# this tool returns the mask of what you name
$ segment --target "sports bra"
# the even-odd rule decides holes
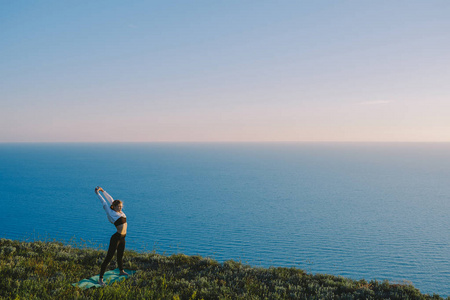
[[[114,224],[116,226],[123,225],[121,224],[127,223],[126,217],[121,217],[115,221]]]

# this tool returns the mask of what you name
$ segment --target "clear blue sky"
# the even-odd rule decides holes
[[[0,142],[92,142],[205,141],[450,141],[450,1],[319,1],[122,1],[0,1]]]

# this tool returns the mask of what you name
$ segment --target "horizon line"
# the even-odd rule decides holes
[[[226,144],[224,143],[231,144],[258,144],[266,143],[264,144],[288,143],[311,143],[309,144],[318,143],[385,143],[429,143],[427,144],[436,143],[450,143],[450,141],[331,141],[333,140],[314,141],[309,141],[0,141],[0,144]]]

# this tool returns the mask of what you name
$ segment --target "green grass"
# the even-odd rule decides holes
[[[221,263],[209,258],[179,254],[167,256],[154,253],[129,251],[125,251],[124,268],[137,270],[136,274],[122,282],[102,288],[95,288],[84,291],[70,285],[80,280],[98,274],[101,262],[106,255],[106,251],[84,245],[69,245],[58,242],[29,242],[0,239],[0,297],[4,299],[184,299],[443,299],[437,295],[425,295],[409,284],[394,284],[387,282],[357,280],[321,274],[312,275],[298,268],[261,268],[251,267],[235,261],[228,261]],[[114,259],[110,266],[111,270],[117,267]]]

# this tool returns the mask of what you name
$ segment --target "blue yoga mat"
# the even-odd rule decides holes
[[[119,275],[121,270],[117,269],[109,271],[105,272],[104,277],[103,275],[103,280],[106,285],[111,285],[115,282],[123,281],[124,280],[129,276],[137,272],[133,270],[129,270],[125,269],[124,271],[130,275]],[[84,290],[87,289],[94,287],[102,287],[98,282],[99,278],[99,274],[94,276],[80,281],[72,284],[73,286],[78,287]]]

